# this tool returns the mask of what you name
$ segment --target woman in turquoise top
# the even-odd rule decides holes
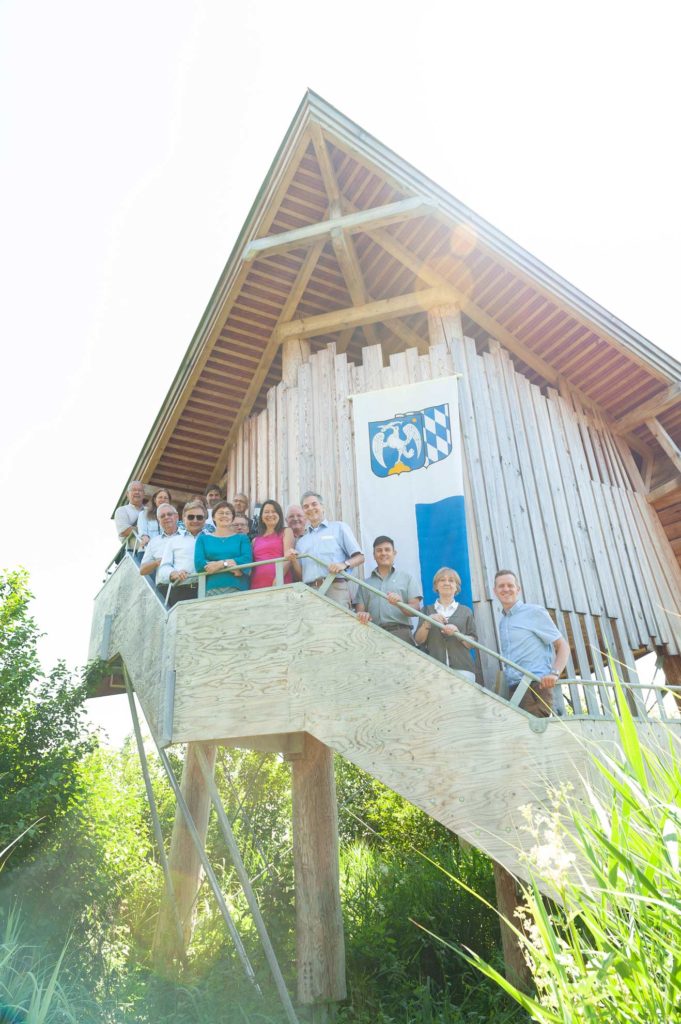
[[[249,588],[250,569],[241,570],[237,566],[249,563],[253,560],[251,546],[248,535],[232,533],[232,523],[234,516],[234,507],[224,500],[217,503],[213,509],[213,520],[215,527],[215,532],[211,534],[202,533],[197,537],[194,551],[195,567],[198,572],[205,571],[207,576],[206,585],[207,596],[217,596],[223,594],[232,594]]]

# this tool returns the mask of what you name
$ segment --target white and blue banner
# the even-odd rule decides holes
[[[472,601],[463,486],[462,454],[458,412],[457,377],[445,377],[404,386],[354,395],[352,400],[355,432],[355,448],[361,540],[369,571],[375,564],[372,556],[374,539],[381,534],[393,538],[398,553],[396,564],[421,580],[425,604],[436,599],[431,583],[435,572],[444,565],[454,569],[461,575],[462,587],[458,600],[471,608]]]

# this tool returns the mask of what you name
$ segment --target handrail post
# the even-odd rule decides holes
[[[278,559],[275,563],[275,586],[280,587],[284,585],[284,569],[283,562]]]

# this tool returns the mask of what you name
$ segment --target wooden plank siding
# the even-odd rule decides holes
[[[420,356],[415,348],[390,355],[387,366],[380,344],[363,348],[361,362],[354,363],[331,343],[299,366],[296,387],[280,383],[267,396],[266,409],[242,423],[229,458],[229,491],[245,490],[254,502],[273,495],[285,506],[298,501],[303,490],[315,489],[324,496],[330,517],[343,519],[359,533],[351,395],[460,372],[460,411],[475,612],[484,641],[496,647],[493,581],[497,567],[515,569],[521,577],[525,600],[550,608],[571,639],[576,674],[603,670],[604,660],[588,652],[617,635],[624,675],[633,671],[631,654],[665,644],[670,655],[681,651],[681,573],[662,525],[640,490],[639,482],[603,417],[566,389],[543,391],[519,373],[507,351],[495,343],[480,355],[472,338],[453,336]],[[573,693],[573,702],[585,710],[608,698],[585,687],[585,693]],[[496,661],[482,659],[486,686],[495,686]]]

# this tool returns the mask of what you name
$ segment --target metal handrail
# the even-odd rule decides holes
[[[518,706],[532,682],[540,682],[540,677],[505,656],[463,633],[458,633],[457,637],[475,649],[521,673],[522,677],[509,701],[512,706]],[[387,601],[387,595],[377,588],[345,571],[330,574],[328,564],[312,554],[303,553],[298,555],[298,560],[309,559],[325,570],[325,577],[317,592],[323,597],[335,579],[341,578]],[[284,586],[284,564],[292,561],[289,557],[280,556],[224,568],[226,572],[254,568],[261,565],[275,564],[275,587]],[[557,686],[573,685],[598,688],[603,687],[615,690],[618,684],[612,680],[599,680],[580,678],[558,678]],[[669,684],[664,685],[625,682],[621,684],[623,691],[634,690],[681,692],[681,685]],[[409,617],[416,617],[442,631],[446,625],[403,601],[390,605],[408,611]],[[198,582],[198,599],[206,597],[206,580],[209,575],[205,571],[189,574],[181,583]],[[174,584],[169,582],[164,603],[166,607]],[[638,698],[637,710],[647,718],[647,713]],[[589,715],[576,717],[594,717]]]

